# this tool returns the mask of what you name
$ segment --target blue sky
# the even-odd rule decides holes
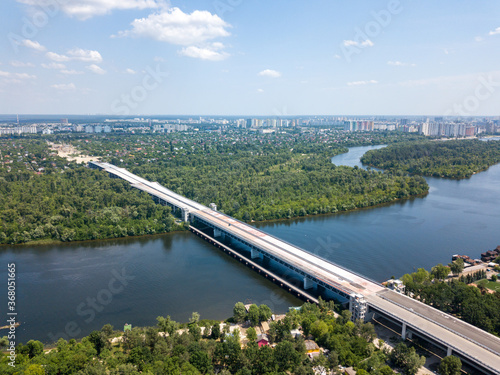
[[[500,2],[447,0],[440,1],[392,0],[385,1],[213,0],[174,1],[154,0],[4,0],[0,5],[2,20],[0,27],[0,114],[12,114],[209,115],[275,116],[298,115],[500,115]]]

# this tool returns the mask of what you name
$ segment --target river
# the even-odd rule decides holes
[[[0,280],[7,280],[7,263],[16,262],[18,320],[22,324],[17,329],[17,343],[33,339],[48,342],[61,335],[66,338],[81,337],[109,322],[120,330],[127,322],[137,326],[155,325],[157,316],[169,315],[176,321],[186,321],[194,310],[207,319],[224,319],[230,316],[235,302],[265,303],[278,312],[284,312],[291,306],[300,305],[300,301],[192,234],[187,232],[139,238],[98,241],[50,246],[0,247]],[[499,245],[500,209],[498,190],[500,183],[500,164],[465,180],[426,178],[431,188],[427,196],[347,213],[257,224],[260,229],[378,281],[410,272],[419,267],[429,268],[438,263],[448,263],[456,252],[478,258],[480,253]],[[357,147],[332,159],[336,165],[360,165],[359,158],[372,147]],[[6,288],[0,297],[2,316],[7,305]]]

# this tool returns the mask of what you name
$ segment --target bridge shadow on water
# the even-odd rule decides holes
[[[250,247],[236,240],[224,236],[215,238],[213,229],[205,226],[195,224],[192,226],[199,230],[209,237],[221,243],[234,251],[238,254],[244,257],[241,263],[245,262],[245,258],[255,263],[271,273],[276,275],[298,289],[316,298],[320,297],[325,300],[334,300],[340,304],[345,304],[349,302],[346,299],[319,285],[315,284],[310,288],[304,290],[304,279],[302,275],[265,256],[261,255],[261,257],[252,259],[252,253]],[[297,297],[297,295],[293,290],[289,290],[289,286],[281,285],[279,281],[274,282],[286,291]],[[307,300],[306,296],[298,296],[300,299]]]

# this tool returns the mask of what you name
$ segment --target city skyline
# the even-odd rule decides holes
[[[48,0],[42,3],[32,0],[12,0],[1,4],[2,13],[10,15],[2,24],[0,79],[1,114],[100,114],[133,116],[170,115],[222,115],[287,117],[308,114],[327,115],[333,113],[363,116],[375,115],[402,116],[499,116],[497,104],[500,95],[500,72],[495,63],[499,56],[500,36],[499,3],[479,4],[470,1],[430,3],[398,0],[349,3],[320,1],[310,4],[303,1],[251,2],[230,0],[192,1],[188,4],[150,0],[131,0],[123,4],[101,0]]]

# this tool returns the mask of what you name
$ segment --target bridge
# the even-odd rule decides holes
[[[303,288],[298,288],[266,270],[251,260],[236,252],[230,253],[229,247],[193,228],[193,232],[204,237],[220,248],[238,258],[254,268],[290,290],[306,300],[315,302],[315,298],[306,291],[318,285],[334,294],[336,298],[349,304],[353,320],[359,319],[367,321],[381,317],[400,327],[401,337],[405,339],[419,338],[429,342],[445,351],[447,355],[456,355],[464,362],[485,374],[500,374],[500,338],[393,290],[389,289],[378,283],[332,262],[317,256],[222,213],[177,194],[155,182],[148,181],[112,164],[99,162],[90,162],[88,167],[106,171],[111,177],[123,179],[136,188],[149,194],[157,203],[170,206],[179,213],[184,221],[201,224],[213,229],[215,238],[225,237],[235,240],[247,247],[252,259],[265,257],[276,262],[303,280]]]

